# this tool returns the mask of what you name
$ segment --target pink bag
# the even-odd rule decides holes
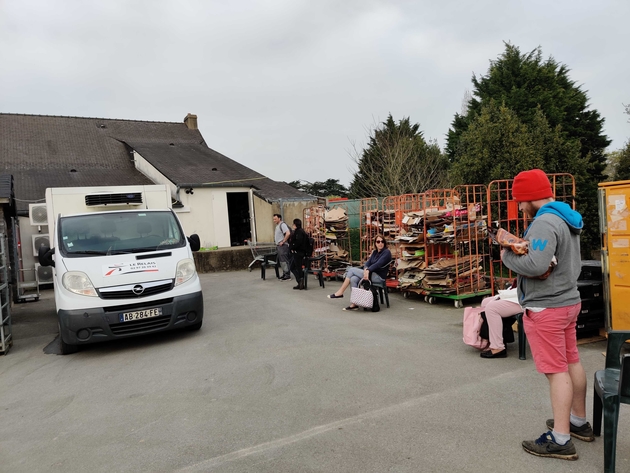
[[[479,336],[480,329],[483,322],[483,320],[480,313],[484,310],[480,307],[473,308],[467,306],[464,310],[463,323],[463,339],[464,343],[480,350],[486,350],[489,346],[489,341],[484,339]]]

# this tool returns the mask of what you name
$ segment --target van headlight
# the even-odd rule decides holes
[[[88,276],[84,272],[74,271],[69,271],[64,274],[62,278],[62,283],[65,288],[71,292],[81,295],[93,297],[97,297],[98,296],[94,287]]]
[[[193,260],[188,258],[178,262],[176,270],[175,283],[175,287],[186,282],[192,278],[195,275],[196,271],[195,265]]]

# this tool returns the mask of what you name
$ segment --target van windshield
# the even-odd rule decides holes
[[[61,250],[64,255],[103,255],[141,252],[177,248],[185,246],[186,241],[178,221],[172,212],[168,211],[149,212],[145,211],[128,212],[99,213],[69,217],[62,217],[59,221],[58,231]]]

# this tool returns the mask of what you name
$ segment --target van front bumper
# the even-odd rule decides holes
[[[203,319],[203,299],[201,291],[198,292],[154,301],[130,303],[114,307],[98,307],[74,310],[58,310],[60,329],[60,335],[65,343],[71,345],[80,345],[125,338],[133,336],[177,329],[191,326],[200,325]],[[120,322],[122,313],[161,308],[162,312],[159,316],[124,322]]]

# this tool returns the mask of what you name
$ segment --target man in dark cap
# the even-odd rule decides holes
[[[577,287],[577,280],[581,270],[580,235],[583,224],[581,215],[565,203],[555,201],[549,180],[541,169],[520,172],[515,178],[512,185],[512,196],[518,203],[520,210],[533,220],[525,232],[524,238],[528,243],[527,254],[518,255],[508,250],[502,251],[502,259],[505,265],[519,275],[517,285],[519,302],[524,309],[523,323],[537,371],[545,374],[549,382],[553,419],[548,419],[546,425],[549,430],[534,441],[524,441],[522,445],[525,451],[538,456],[577,460],[578,455],[570,436],[586,441],[594,440],[592,428],[586,420],[586,376],[580,360],[576,342],[576,322],[581,306],[581,299]],[[546,278],[539,277],[546,273],[550,267],[554,268]]]

